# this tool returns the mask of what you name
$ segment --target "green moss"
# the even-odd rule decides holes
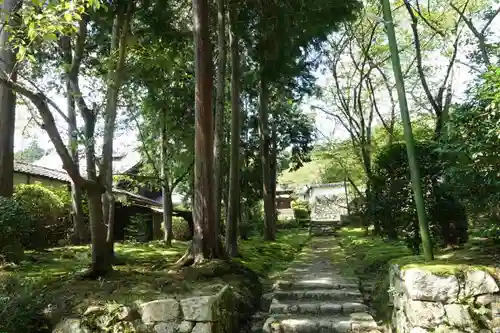
[[[389,287],[388,276],[389,264],[398,264],[403,270],[415,267],[422,268],[439,275],[459,275],[470,270],[487,270],[495,276],[500,277],[498,265],[500,261],[500,247],[487,239],[474,237],[461,249],[447,249],[438,251],[435,255],[435,260],[427,263],[422,256],[412,256],[404,243],[396,241],[387,241],[377,237],[365,235],[365,230],[361,228],[345,228],[340,231],[340,242],[342,249],[334,254],[332,260],[341,268],[343,273],[357,276],[365,288],[372,284],[374,288],[370,291],[372,299],[372,307],[377,311],[378,319],[386,321],[390,320],[390,313],[388,295],[387,291]]]
[[[355,276],[359,279],[364,292],[369,292],[372,299],[372,306],[377,312],[377,320],[389,321],[391,313],[388,308],[389,301],[387,291],[389,286],[388,277],[389,264],[393,259],[407,256],[411,253],[403,242],[391,241],[386,241],[378,237],[366,236],[366,230],[362,228],[350,228],[342,228],[339,233],[340,239],[341,249],[335,252],[332,259],[334,263],[341,268],[343,274]],[[368,291],[368,286],[374,287]]]
[[[307,230],[294,228],[296,229],[281,230],[279,231],[275,242],[263,242],[260,236],[240,243],[240,258],[236,260],[263,277],[272,277],[278,272],[286,268],[287,265],[309,240],[309,236]]]
[[[426,262],[422,256],[407,256],[395,259],[391,262],[399,265],[401,269],[420,268],[428,271],[434,274],[441,275],[454,275],[461,274],[467,271],[478,270],[484,270],[494,274],[498,273],[500,258],[500,246],[487,239],[475,237],[471,237],[471,241],[462,248],[456,249],[447,249],[439,251],[435,254],[435,259],[431,262]]]
[[[123,265],[115,266],[113,273],[98,281],[80,280],[77,273],[88,266],[90,262],[89,246],[72,246],[51,249],[42,252],[30,251],[26,253],[28,259],[17,265],[0,267],[0,332],[49,332],[49,326],[46,320],[40,315],[48,304],[55,306],[64,314],[81,313],[91,305],[108,303],[131,304],[139,300],[150,300],[155,298],[213,293],[215,288],[227,284],[243,288],[251,285],[247,278],[253,274],[248,268],[252,269],[261,277],[266,278],[286,267],[288,263],[308,240],[307,230],[291,229],[278,232],[276,242],[264,242],[260,236],[240,243],[239,248],[241,257],[237,261],[244,265],[244,269],[238,269],[232,266],[227,269],[214,269],[210,266],[193,268],[184,272],[169,272],[171,267],[183,254],[190,243],[175,241],[171,248],[165,248],[162,242],[116,244],[115,249],[117,257]],[[257,274],[252,283],[260,283]]]

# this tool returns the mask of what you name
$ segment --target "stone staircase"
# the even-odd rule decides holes
[[[363,301],[362,296],[358,289],[357,279],[344,277],[331,263],[331,254],[338,245],[334,237],[322,237],[314,238],[310,248],[305,249],[284,273],[281,280],[276,281],[273,287],[273,297],[269,310],[269,316],[264,324],[263,331],[267,333],[368,333],[379,333],[377,325]]]

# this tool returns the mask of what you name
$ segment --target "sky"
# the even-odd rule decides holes
[[[17,109],[15,141],[15,151],[21,150],[29,145],[32,140],[37,140],[41,147],[51,152],[36,164],[59,169],[61,169],[62,165],[58,156],[53,150],[53,146],[45,132],[31,122],[31,126],[26,127],[31,116],[25,105],[19,105]],[[305,101],[301,107],[304,112],[314,112],[316,125],[318,132],[318,139],[330,138],[333,137],[341,139],[347,138],[348,134],[346,130],[327,115],[320,111],[311,109],[312,105],[322,105],[322,101],[312,97]],[[125,166],[132,164],[138,158],[138,154],[133,152],[134,148],[137,144],[136,139],[136,134],[133,130],[128,132],[118,133],[115,141],[115,145],[117,152],[122,153],[130,152],[130,158],[121,162]],[[463,65],[456,65],[454,73],[454,97],[455,101],[460,99],[470,80],[471,76],[467,67]],[[315,74],[319,86],[324,87],[329,85],[329,76],[324,74],[319,69]],[[55,93],[48,95],[59,107],[63,112],[66,110],[64,97]],[[57,122],[62,134],[66,137],[67,133],[66,125],[60,117]],[[84,94],[89,92],[93,89],[92,82],[86,82],[82,79],[84,87],[82,87]],[[500,31],[500,17],[496,18],[491,27],[491,31]],[[466,54],[462,50],[459,54],[459,58],[464,59]]]

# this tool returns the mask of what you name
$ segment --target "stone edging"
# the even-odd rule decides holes
[[[411,268],[402,271],[398,265],[391,265],[389,274],[390,282],[389,296],[394,307],[392,321],[395,333],[425,333],[429,332],[442,333],[455,333],[459,332],[474,333],[500,333],[500,288],[497,281],[487,271],[481,270],[468,271],[455,275],[440,276],[419,268]]]
[[[137,306],[131,307],[119,304],[107,306],[90,306],[80,318],[66,318],[59,322],[54,329],[52,333],[83,333],[98,332],[127,333],[229,333],[237,331],[239,315],[237,311],[238,305],[242,300],[237,297],[230,286],[226,285],[216,295],[190,297],[182,299],[170,298],[156,300],[139,304]]]

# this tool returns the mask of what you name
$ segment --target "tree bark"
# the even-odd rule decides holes
[[[216,77],[217,86],[216,87],[216,100],[215,121],[214,144],[214,192],[213,196],[214,202],[214,213],[215,233],[220,236],[221,220],[221,211],[222,187],[221,168],[222,152],[223,148],[224,120],[225,80],[226,58],[225,14],[225,0],[217,0],[218,24],[217,28],[218,42],[218,61]],[[217,253],[223,250],[221,249],[217,249]],[[219,242],[215,243],[219,246]]]
[[[230,166],[229,182],[230,184],[228,194],[228,211],[226,225],[226,249],[229,256],[235,258],[238,254],[238,248],[237,239],[238,235],[239,201],[239,189],[240,149],[240,116],[241,112],[240,101],[240,77],[239,72],[240,62],[240,58],[238,42],[238,36],[235,30],[236,12],[235,4],[231,3],[229,10],[230,37],[231,61],[231,141]]]
[[[102,192],[94,188],[86,188],[88,198],[89,220],[91,236],[92,258],[91,269],[86,275],[92,278],[103,276],[112,271],[112,254],[107,243],[107,239],[106,228],[103,213]],[[87,178],[98,184],[95,155],[95,125],[96,123],[95,116],[88,114],[84,117],[85,123],[85,140]]]
[[[75,101],[73,89],[71,87],[71,80],[69,72],[66,75],[66,96],[67,112],[69,137],[68,142],[68,148],[74,163],[78,169],[79,166],[78,141],[78,131],[76,118]],[[82,190],[71,180],[71,216],[73,224],[73,243],[78,244],[84,243],[87,239],[84,221],[84,216],[82,204]],[[71,39],[64,35],[61,39],[61,47],[64,57],[64,61],[70,69],[73,61],[71,43]]]
[[[84,216],[82,204],[82,190],[71,180],[71,198],[72,214],[74,233],[74,240],[77,244],[84,243],[87,239],[84,220]],[[74,99],[69,80],[66,85],[67,93],[68,118],[69,120],[69,140],[68,144],[72,158],[77,167],[79,166],[79,161],[78,146],[76,117]]]
[[[270,167],[271,189],[271,196],[273,203],[273,212],[274,216],[273,218],[275,221],[277,217],[276,206],[276,198],[277,176],[277,133],[276,124],[277,120],[276,119],[277,115],[274,111],[272,116],[271,131],[271,144],[270,163],[271,169]]]
[[[78,98],[78,104],[85,122],[85,143],[87,166],[87,178],[82,177],[77,166],[74,161],[57,128],[54,117],[49,108],[49,104],[57,109],[57,105],[41,92],[32,90],[5,77],[0,77],[0,83],[29,99],[37,109],[42,119],[44,129],[54,146],[57,153],[61,159],[64,168],[72,180],[76,185],[86,190],[89,200],[89,214],[92,250],[92,258],[91,269],[87,272],[86,277],[94,278],[105,275],[112,270],[110,257],[106,245],[106,232],[102,214],[101,194],[106,190],[97,180],[95,161],[95,141],[94,135],[96,120],[94,112],[86,107],[85,102],[81,96],[78,83],[79,62],[78,58],[84,42],[86,25],[81,23],[75,51],[75,58],[69,76],[72,88]],[[60,114],[64,115],[63,111],[57,110]]]
[[[262,168],[263,180],[263,189],[264,211],[264,221],[265,225],[264,232],[264,240],[275,240],[275,231],[274,210],[271,184],[270,161],[269,142],[270,144],[269,135],[268,112],[269,88],[262,68],[260,74],[259,113],[259,132]]]
[[[129,22],[133,7],[133,1],[126,6],[119,6],[113,24],[110,51],[110,56],[113,57],[117,52],[117,60],[111,65],[107,75],[107,82],[106,105],[104,115],[104,122],[105,122],[102,153],[102,164],[100,170],[100,179],[103,180],[106,191],[103,197],[103,218],[108,227],[106,241],[111,253],[114,253],[113,247],[114,241],[114,214],[115,202],[113,194],[113,170],[112,166],[113,154],[113,142],[116,122],[118,98],[122,80],[122,73],[125,63],[127,38],[129,30]]]
[[[161,135],[161,170],[162,192],[163,212],[164,234],[164,240],[166,246],[171,247],[173,235],[172,230],[172,204],[171,193],[167,171],[168,146],[167,129],[166,110],[164,110],[162,122]]]
[[[218,236],[215,229],[213,199],[213,130],[212,91],[213,86],[212,75],[212,54],[209,29],[209,8],[207,0],[192,0],[195,49],[195,76],[196,80],[195,89],[195,158],[193,215],[195,232],[193,239],[193,247],[194,263],[199,264],[208,259],[219,257],[217,242]]]
[[[0,85],[0,196],[9,197],[13,196],[14,152],[15,117],[16,101],[16,94],[6,84]],[[2,60],[0,63],[0,69],[9,76],[11,80],[15,82],[17,78],[17,74],[14,70],[15,62],[15,55],[9,44],[10,33],[3,25],[0,35],[0,57]],[[18,1],[14,0],[4,0],[2,7],[2,21],[5,25],[10,16],[13,16]]]

